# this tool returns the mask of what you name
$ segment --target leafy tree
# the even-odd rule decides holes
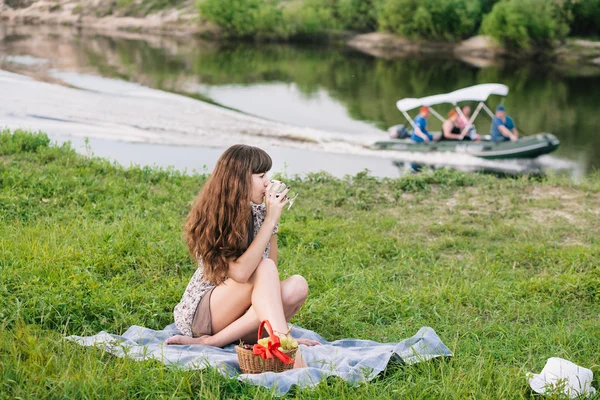
[[[496,38],[508,47],[519,49],[530,49],[534,47],[549,47],[553,45],[554,41],[563,39],[568,33],[568,25],[562,9],[558,3],[551,0],[506,0],[495,4],[490,14],[485,17],[482,24],[482,32]]]
[[[466,0],[383,0],[379,10],[378,20],[380,29],[388,30],[406,37],[439,40],[453,40],[466,38],[476,33],[481,17],[481,10],[479,2]]]
[[[600,0],[570,0],[565,6],[570,13],[571,20],[570,23],[570,32],[572,35],[583,36],[591,36],[595,38],[600,38]]]
[[[339,0],[337,7],[337,13],[340,23],[344,28],[364,32],[372,31],[376,30],[377,24],[377,9],[379,1],[377,0]]]

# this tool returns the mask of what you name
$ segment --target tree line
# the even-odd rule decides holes
[[[554,46],[569,36],[597,38],[600,34],[600,0],[199,0],[197,4],[202,17],[214,22],[223,28],[226,35],[241,38],[248,37],[271,40],[307,39],[342,31],[368,32],[379,31],[392,32],[407,38],[440,41],[457,41],[479,34],[491,35],[508,48],[529,49]]]

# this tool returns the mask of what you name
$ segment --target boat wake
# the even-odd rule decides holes
[[[0,70],[0,91],[11,95],[0,96],[0,126],[44,131],[52,135],[83,137],[138,143],[178,146],[193,146],[213,148],[224,148],[236,143],[242,143],[267,147],[278,147],[377,159],[383,162],[417,164],[435,167],[449,167],[466,170],[498,170],[513,173],[534,172],[547,169],[573,169],[572,163],[547,156],[532,160],[485,160],[464,154],[444,153],[417,153],[368,149],[369,145],[387,133],[373,131],[363,135],[344,135],[339,133],[271,121],[214,105],[184,96],[153,89],[134,83],[83,74],[53,70],[48,71],[54,81],[61,81],[63,85],[38,81],[27,76]]]

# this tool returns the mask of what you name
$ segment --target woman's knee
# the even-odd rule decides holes
[[[266,276],[272,276],[278,279],[278,270],[276,265],[273,260],[267,258],[263,258],[259,264],[253,274],[253,277],[256,277],[258,279],[265,279]]]
[[[282,289],[282,302],[287,306],[295,306],[303,304],[306,299],[308,295],[308,284],[305,278],[300,275],[294,275],[285,280],[285,284]]]

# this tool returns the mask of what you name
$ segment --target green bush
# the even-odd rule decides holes
[[[339,0],[337,7],[337,13],[340,24],[344,28],[364,32],[374,31],[377,27],[377,8],[379,1],[377,0]]]
[[[572,34],[583,36],[597,36],[600,23],[600,0],[351,0],[297,0],[199,0],[198,6],[201,16],[221,26],[228,35],[236,37],[250,37],[280,39],[309,36],[313,37],[330,30],[345,29],[363,32],[385,30],[410,38],[418,39],[455,41],[467,38],[480,32],[493,36],[510,47],[528,49],[535,46],[549,46],[556,40],[563,39],[569,31],[569,21]],[[154,0],[164,4],[177,3],[182,0]]]
[[[600,38],[600,0],[572,0],[569,9],[572,19],[570,23],[570,32],[572,35],[583,36],[592,36],[596,38]]]
[[[378,13],[378,21],[380,29],[387,30],[406,37],[437,40],[452,40],[463,39],[475,34],[481,20],[481,7],[479,2],[464,0],[382,0]]]
[[[7,155],[25,152],[36,152],[41,148],[47,148],[50,142],[50,140],[46,134],[41,132],[33,133],[21,130],[16,130],[12,132],[9,130],[0,131],[0,155]]]
[[[530,49],[535,46],[552,46],[553,42],[564,38],[568,32],[568,27],[563,11],[558,4],[551,0],[506,0],[498,3],[493,7],[492,12],[485,17],[482,24],[482,32],[497,39],[508,47],[519,49]]]
[[[325,30],[338,28],[334,13],[334,8],[332,4],[324,1],[314,0],[305,0],[301,2],[294,2],[287,4],[283,9],[283,25],[286,26],[289,33],[288,36],[312,36]]]
[[[281,21],[281,13],[277,6],[277,0],[204,0],[198,2],[199,11],[201,15],[223,27],[229,35],[239,37],[269,34],[275,31],[277,26]]]
[[[493,7],[500,0],[480,0],[479,2],[482,15],[486,15],[487,14],[491,11]]]
[[[300,2],[283,2],[276,0],[202,0],[197,4],[201,15],[223,27],[228,35],[238,37],[279,38],[286,39],[293,36],[313,35],[327,29],[336,27],[334,12],[334,5],[314,0],[307,0]]]

